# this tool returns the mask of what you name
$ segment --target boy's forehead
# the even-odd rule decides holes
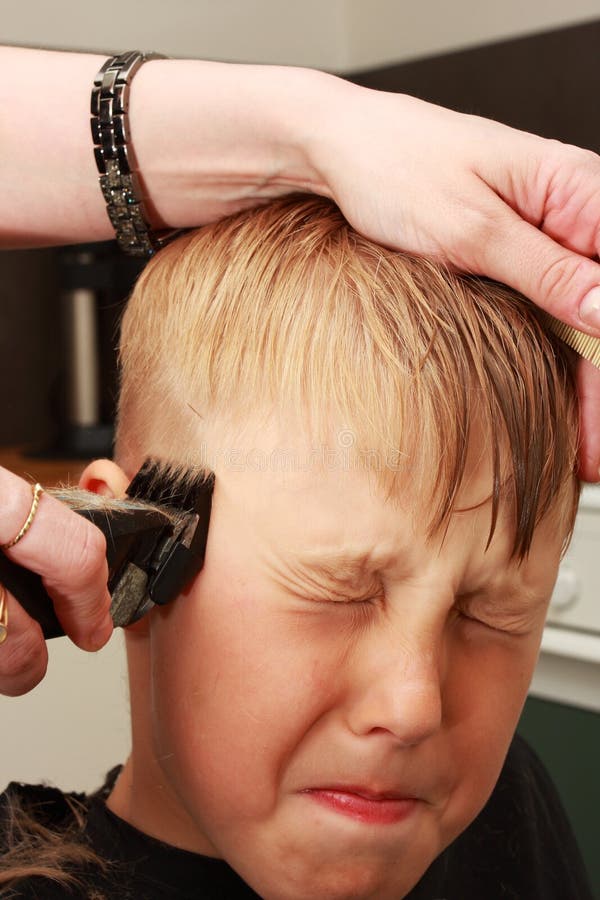
[[[262,515],[268,510],[273,516],[290,505],[295,512],[313,506],[335,518],[345,527],[351,522],[363,524],[375,510],[393,516],[398,512],[416,517],[419,522],[428,517],[433,493],[442,488],[438,460],[428,457],[416,440],[412,441],[412,452],[389,447],[383,449],[375,438],[371,447],[360,445],[357,430],[350,425],[335,424],[315,435],[292,417],[248,417],[241,426],[220,428],[206,434],[202,442],[203,461],[216,475],[217,485],[227,492],[230,500]],[[474,430],[466,457],[463,477],[453,504],[453,508],[462,509],[488,503],[493,490],[493,459],[489,444],[479,430]]]
[[[432,494],[442,487],[435,459],[430,461],[423,451],[401,457],[393,473],[393,490],[385,483],[388,472],[357,455],[353,427],[333,421],[328,431],[316,437],[293,416],[248,416],[240,425],[204,432],[209,467],[216,473],[215,501],[225,504],[230,514],[242,519],[246,524],[245,541],[251,533],[283,557],[324,573],[336,571],[349,580],[362,572],[383,567],[401,551],[408,559],[415,541],[423,542],[432,520]],[[469,444],[462,481],[453,502],[450,523],[456,531],[478,530],[477,552],[483,557],[491,523],[493,483],[493,462],[489,439],[482,428],[475,427]],[[501,492],[494,546],[500,548],[508,561],[514,538],[514,512],[510,483]],[[429,551],[438,543],[434,534]]]
[[[321,492],[326,483],[348,486],[350,476],[358,475],[375,490],[393,479],[397,487],[392,497],[402,505],[426,500],[431,486],[439,481],[439,460],[430,448],[423,446],[420,426],[416,421],[406,425],[397,443],[390,444],[385,435],[358,423],[340,421],[333,414],[322,421],[319,412],[305,414],[279,409],[275,412],[257,409],[231,420],[224,416],[201,422],[196,456],[219,477],[257,483],[270,490]],[[478,420],[471,424],[461,488],[465,502],[480,502],[489,494],[492,482],[493,460],[490,437]],[[417,484],[422,488],[421,497],[415,494]]]
[[[215,487],[215,514],[220,517],[223,533],[231,528],[247,547],[251,546],[270,564],[302,569],[339,582],[356,582],[377,571],[388,570],[396,564],[411,569],[424,554],[434,556],[439,553],[441,535],[428,536],[429,513],[426,495],[417,490],[409,477],[404,480],[403,489],[390,497],[379,483],[377,474],[357,468],[338,468],[319,465],[285,470],[246,466],[218,472]],[[481,473],[481,478],[472,477],[461,499],[466,510],[451,517],[451,531],[467,535],[472,552],[484,556],[490,520],[490,484]],[[495,544],[507,559],[511,539],[501,510]]]

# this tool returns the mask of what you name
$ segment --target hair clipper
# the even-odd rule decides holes
[[[112,597],[110,613],[115,625],[125,626],[138,620],[154,607],[168,604],[201,569],[204,561],[214,486],[214,476],[191,479],[173,475],[167,467],[156,461],[147,460],[127,488],[128,504],[98,505],[97,496],[89,493],[89,506],[79,498],[74,511],[88,519],[102,531],[106,539],[109,574],[108,587]],[[0,552],[0,581],[17,599],[30,616],[40,622],[45,639],[65,635],[64,630],[55,614],[52,602],[43,585],[41,577],[8,559]],[[62,499],[68,500],[68,492]]]

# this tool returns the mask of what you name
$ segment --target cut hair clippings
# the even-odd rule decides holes
[[[211,512],[214,476],[202,476],[190,481],[160,462],[147,460],[127,488],[127,501],[110,501],[86,491],[55,491],[51,492],[100,529],[106,538],[109,573],[108,587],[112,597],[110,612],[115,626],[125,626],[135,622],[156,606],[162,606],[174,599],[203,566]],[[43,585],[41,577],[18,565],[0,553],[0,581],[19,601],[22,606],[40,625],[45,639],[64,635],[64,630],[54,612],[52,602]]]

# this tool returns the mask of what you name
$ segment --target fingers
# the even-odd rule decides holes
[[[600,268],[599,264],[564,247],[526,222],[501,202],[496,201],[494,215],[487,215],[477,243],[480,249],[474,250],[470,268],[507,284],[518,290],[552,315],[577,329],[600,337]],[[600,478],[600,371],[583,359],[578,370],[578,388],[581,422],[580,475],[585,481],[597,482]]]
[[[585,257],[594,257],[600,248],[600,156],[591,151],[554,142],[548,143],[537,144],[543,151],[538,164],[539,177],[533,181],[540,186],[542,202],[540,229],[559,244]],[[535,198],[536,192],[530,185],[529,196]]]
[[[4,591],[4,600],[7,610],[7,621],[6,638],[0,646],[0,694],[11,696],[19,696],[34,688],[43,678],[46,672],[48,657],[46,645],[39,624],[33,620],[29,616],[9,593],[0,586],[0,592]]]
[[[54,498],[45,493],[40,496],[39,505],[32,525],[20,541],[4,553],[19,564],[42,576],[46,589],[54,601],[56,613],[65,631],[81,649],[96,650],[105,644],[112,632],[112,622],[109,615],[110,597],[106,586],[108,574],[105,551],[105,539],[100,531]],[[32,494],[29,484],[7,471],[0,468],[0,544],[7,544],[19,531],[31,510]]]
[[[579,473],[581,478],[590,482],[597,482],[600,477],[600,370],[585,360],[581,360],[578,367],[577,380],[581,419],[580,438],[581,442],[579,459],[580,467]]]
[[[523,293],[539,306],[569,325],[600,337],[600,297],[592,296],[591,311],[585,299],[597,288],[600,296],[600,265],[592,260],[567,249],[524,220],[498,199],[490,203],[488,197],[485,215],[481,215],[480,231],[471,239],[472,270],[503,282]]]

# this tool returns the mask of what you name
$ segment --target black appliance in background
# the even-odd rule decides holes
[[[56,339],[60,342],[62,363],[54,398],[56,430],[50,445],[37,452],[36,456],[54,456],[85,459],[112,454],[117,384],[116,350],[120,317],[127,297],[145,262],[124,256],[113,241],[69,246],[58,251],[60,310]]]

